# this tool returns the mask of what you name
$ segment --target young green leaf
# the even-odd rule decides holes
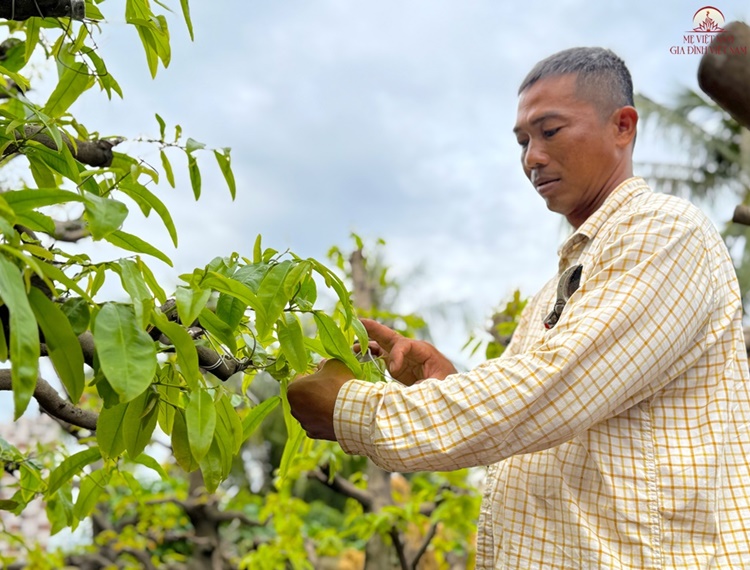
[[[201,175],[196,158],[192,154],[188,153],[188,166],[191,185],[194,194],[195,200],[199,200],[201,193]]]
[[[353,352],[352,347],[342,332],[331,317],[317,310],[314,314],[314,318],[318,328],[318,334],[327,354],[344,362],[357,377],[361,371],[361,366]]]
[[[192,453],[189,443],[185,412],[178,408],[175,413],[171,439],[174,457],[178,464],[187,472],[191,472],[197,469],[199,466]]]
[[[60,204],[74,201],[79,202],[83,202],[84,198],[78,194],[70,191],[53,188],[37,188],[11,191],[7,191],[2,194],[3,197],[8,204],[16,213],[25,212],[46,206]]]
[[[195,288],[177,287],[175,294],[178,312],[181,322],[187,327],[191,326],[203,309],[211,295],[211,291],[207,289],[205,290]]]
[[[117,229],[103,237],[114,245],[123,249],[137,253],[142,253],[150,255],[159,259],[171,267],[173,265],[170,259],[162,252],[147,242],[136,236]]]
[[[230,458],[238,453],[243,442],[243,428],[242,423],[237,412],[230,402],[230,398],[226,395],[222,395],[216,403],[217,415],[218,421],[217,425],[221,424],[231,437],[232,444],[230,447]]]
[[[123,427],[128,404],[119,404],[109,408],[103,408],[100,413],[97,422],[96,438],[103,457],[107,459],[113,459],[117,457],[124,451],[125,447],[123,436]]]
[[[40,355],[39,337],[36,319],[29,303],[20,269],[4,256],[0,255],[0,296],[10,312],[10,347],[11,369],[14,403],[14,415],[16,419],[23,414],[35,389],[38,373],[38,362]]]
[[[299,373],[304,373],[308,365],[308,354],[304,342],[304,335],[298,317],[292,313],[284,313],[277,322],[277,337],[280,345],[280,349],[293,369]]]
[[[185,412],[187,427],[188,438],[193,456],[200,463],[208,452],[215,432],[216,422],[216,411],[213,400],[208,392],[204,389],[200,389],[191,394],[190,399]]]
[[[43,333],[48,350],[48,355],[73,404],[77,404],[82,394],[85,383],[83,354],[80,343],[69,322],[65,315],[57,305],[46,297],[39,289],[32,287],[29,292],[28,298],[37,321]]]
[[[132,299],[137,321],[142,329],[146,329],[149,323],[152,307],[153,309],[153,299],[144,279],[135,262],[125,259],[121,259],[118,263],[123,287]]]
[[[81,94],[93,85],[95,79],[90,74],[86,64],[82,62],[75,62],[65,68],[54,90],[48,99],[43,111],[48,116],[54,118],[60,117]]]
[[[265,417],[281,403],[281,396],[273,396],[252,408],[247,415],[243,418],[242,423],[243,432],[242,437],[244,443],[260,425]]]
[[[162,166],[168,182],[171,187],[175,189],[175,183],[173,170],[170,162],[165,152],[160,150],[160,155]]]
[[[192,22],[190,14],[189,5],[188,0],[180,0],[180,2],[183,14],[189,33],[191,40],[194,40],[194,35]]]
[[[91,447],[72,455],[64,460],[50,473],[49,480],[46,492],[46,496],[51,496],[64,484],[68,482],[72,477],[81,472],[84,467],[102,458],[101,453],[98,447]]]
[[[237,352],[236,340],[234,331],[232,330],[212,312],[207,309],[203,309],[199,316],[199,321],[202,327],[228,348],[232,354]]]
[[[214,493],[223,479],[223,469],[221,452],[217,440],[213,438],[210,448],[200,462],[200,466],[206,488],[209,493]]]
[[[90,475],[82,479],[80,484],[79,491],[73,510],[74,518],[80,520],[88,516],[98,503],[99,499],[111,477],[111,472],[103,468],[95,471]]]
[[[230,150],[229,148],[225,148],[223,153],[217,150],[213,151],[220,169],[224,177],[231,194],[232,199],[235,199],[236,195],[236,184],[233,172],[231,167]]]
[[[110,198],[104,198],[91,194],[84,196],[85,206],[85,210],[84,217],[94,239],[98,240],[106,237],[113,232],[119,229],[128,214],[127,206],[121,202]]]
[[[128,403],[123,419],[123,426],[122,435],[126,450],[131,458],[139,456],[150,441],[156,425],[158,408],[158,395],[151,390],[147,390],[137,398]]]
[[[199,383],[201,379],[201,374],[199,368],[199,363],[194,342],[184,328],[177,324],[169,321],[161,314],[155,311],[153,313],[154,324],[170,339],[176,350],[177,361],[180,367],[180,371],[192,391],[198,390]]]
[[[137,325],[132,307],[114,303],[106,303],[100,310],[95,319],[94,335],[96,350],[101,368],[112,387],[119,394],[121,402],[129,402],[144,392],[151,382],[155,374],[157,365],[155,344],[149,335]]]

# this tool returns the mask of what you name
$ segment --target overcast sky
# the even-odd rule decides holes
[[[125,100],[108,102],[100,92],[88,92],[72,110],[80,121],[103,135],[156,137],[159,129],[153,115],[157,111],[170,126],[179,123],[186,134],[212,147],[231,147],[238,194],[233,203],[211,156],[206,153],[203,165],[204,198],[194,203],[183,163],[175,153],[178,189],[160,186],[157,192],[171,208],[181,240],[175,251],[157,217],[133,221],[126,229],[146,236],[175,260],[176,269],[152,265],[171,287],[177,275],[235,250],[249,256],[256,234],[263,234],[265,245],[323,259],[330,245],[350,246],[350,232],[387,241],[387,257],[398,276],[420,267],[419,277],[406,287],[402,310],[420,310],[439,304],[462,305],[475,326],[517,287],[529,296],[556,271],[556,250],[565,232],[559,217],[549,212],[521,171],[519,150],[513,135],[519,81],[538,60],[560,49],[583,45],[610,47],[628,63],[637,90],[663,103],[682,86],[697,88],[696,73],[700,55],[671,55],[670,46],[680,46],[701,3],[670,0],[664,2],[568,0],[549,2],[506,3],[495,0],[293,0],[270,2],[251,0],[192,1],[191,6],[196,39],[192,44],[180,17],[170,17],[173,62],[152,81],[135,31],[114,8],[120,3],[108,1],[101,6],[109,21],[94,37],[109,68],[124,90]],[[457,312],[449,322],[435,323],[435,339],[453,358],[468,361],[458,350],[469,334]],[[679,157],[674,148],[653,134],[639,138],[635,161],[668,155]],[[729,21],[749,18],[748,2],[733,0],[716,5]],[[138,147],[143,157],[158,165],[156,148]],[[120,255],[98,245],[92,249],[104,258]]]

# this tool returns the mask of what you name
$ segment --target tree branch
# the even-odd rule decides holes
[[[326,468],[319,468],[308,473],[308,477],[317,480],[329,488],[345,496],[356,500],[362,505],[365,511],[371,511],[373,502],[372,496],[368,491],[358,488],[349,481],[337,474],[331,480]]]
[[[54,221],[55,229],[53,236],[52,236],[55,240],[74,243],[91,235],[86,222],[82,219],[75,219],[77,220],[62,221],[56,220]]]
[[[0,18],[19,21],[25,20],[31,17],[68,17],[78,20],[83,20],[85,17],[85,4],[84,0],[12,0],[0,2]]]
[[[61,138],[72,154],[79,162],[95,167],[107,167],[111,165],[113,159],[112,148],[124,140],[120,138],[114,138],[110,140],[83,140],[77,139],[73,142],[68,135],[61,132]],[[51,136],[44,132],[45,127],[36,125],[24,125],[20,141],[10,145],[3,151],[3,156],[5,156],[19,152],[23,142],[27,140],[33,140],[53,150],[59,150]]]
[[[750,206],[739,204],[735,209],[733,215],[732,222],[744,225],[750,225]]]
[[[415,554],[411,564],[411,570],[417,570],[418,564],[421,558],[424,554],[429,546],[430,543],[436,534],[437,530],[437,523],[432,523],[429,530],[422,543],[419,549]]]
[[[50,415],[72,424],[92,431],[96,430],[98,414],[94,412],[80,409],[71,403],[63,399],[57,391],[43,378],[39,377],[33,395],[43,410]],[[12,390],[11,375],[11,369],[0,369],[0,391],[7,391]]]
[[[391,527],[389,533],[391,538],[398,557],[400,566],[401,566],[402,570],[409,570],[409,565],[406,558],[405,552],[404,545],[401,539],[399,531],[395,527]]]

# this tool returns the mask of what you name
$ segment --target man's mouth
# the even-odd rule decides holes
[[[535,181],[534,184],[538,192],[542,193],[546,191],[551,189],[560,179],[556,178],[549,178]]]

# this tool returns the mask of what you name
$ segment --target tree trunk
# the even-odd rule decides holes
[[[698,71],[698,80],[700,88],[742,125],[746,128],[750,128],[750,53],[750,27],[742,22],[732,22],[725,27],[725,31],[717,35],[709,47],[709,51],[702,56]]]

